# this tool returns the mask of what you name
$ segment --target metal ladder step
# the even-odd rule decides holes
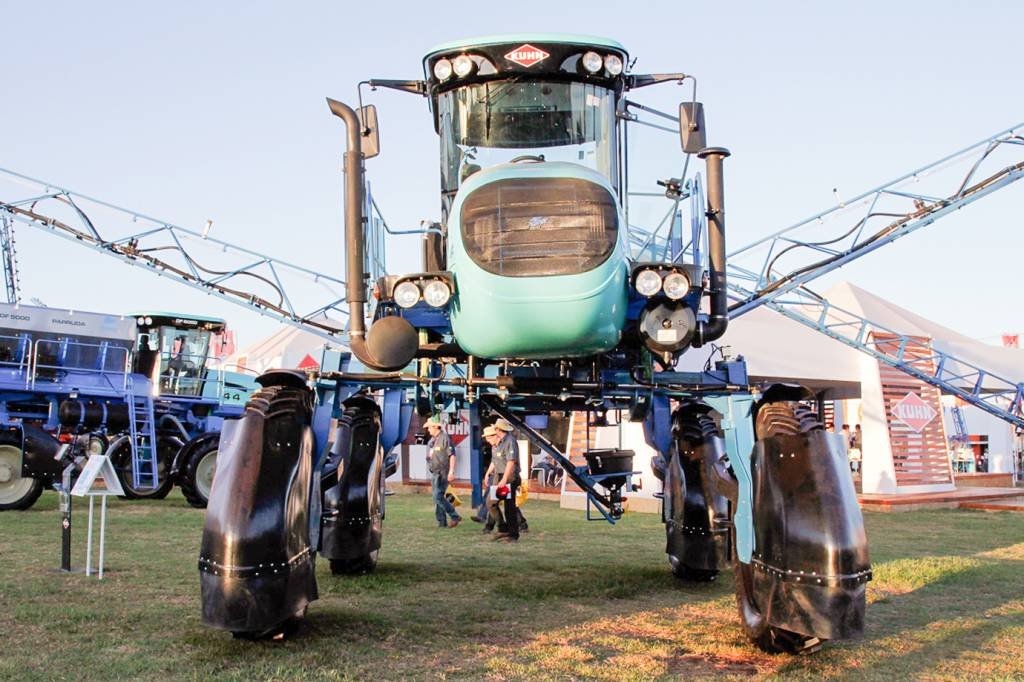
[[[157,462],[155,420],[152,397],[140,396],[131,393],[126,396],[129,408],[129,422],[132,462],[133,487],[140,490],[154,490],[160,485]]]

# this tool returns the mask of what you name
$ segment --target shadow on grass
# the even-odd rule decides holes
[[[802,669],[812,673],[836,664],[847,666],[859,677],[879,677],[920,674],[931,666],[958,665],[954,661],[962,655],[979,650],[985,642],[1007,628],[1024,626],[1024,614],[992,617],[987,612],[1021,599],[1020,592],[1012,587],[1020,581],[1010,562],[987,561],[982,563],[947,571],[923,585],[906,593],[885,595],[868,606],[865,636],[858,640],[828,645],[822,655],[788,662],[779,672],[790,672]],[[977,668],[977,674],[984,675],[987,671]],[[969,663],[965,671],[975,669]]]

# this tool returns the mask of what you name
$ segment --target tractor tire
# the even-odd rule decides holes
[[[10,430],[2,430],[0,434],[0,511],[17,510],[27,510],[36,502],[43,490],[42,482],[38,479],[22,476],[22,437],[18,431]]]
[[[163,499],[169,494],[174,482],[169,473],[175,454],[183,445],[181,439],[175,436],[158,436],[157,459],[158,486],[152,489],[136,488],[133,482],[130,437],[125,435],[117,439],[112,446],[114,449],[111,455],[111,460],[124,491],[123,499],[158,500]]]
[[[734,581],[738,611],[744,632],[754,645],[767,653],[785,653],[795,655],[805,655],[818,651],[825,640],[769,625],[755,594],[752,564],[744,564],[737,559],[734,563]],[[760,407],[755,418],[755,433],[758,441],[775,436],[794,436],[824,429],[813,411],[799,403],[786,401],[765,404]]]
[[[329,560],[332,572],[337,575],[362,574],[372,572],[376,567],[382,540],[385,488],[385,457],[380,445],[381,419],[380,409],[372,399],[357,395],[347,400],[338,423],[334,444],[321,473],[322,506],[321,515],[320,554]]]
[[[367,574],[373,572],[376,566],[379,555],[379,549],[371,552],[367,555],[360,556],[352,559],[330,560],[330,568],[333,575],[358,575]]]
[[[208,433],[195,438],[186,445],[181,457],[180,471],[177,481],[186,500],[193,508],[206,509],[213,483],[213,478],[216,471],[216,460],[219,449],[219,433]]]
[[[665,478],[667,513],[672,516],[664,519],[666,527],[666,550],[673,575],[681,580],[689,582],[711,582],[715,580],[722,566],[727,564],[729,532],[717,522],[728,520],[728,502],[718,494],[710,480],[710,464],[704,460],[717,458],[721,435],[706,406],[690,403],[681,406],[673,418],[673,433],[675,444],[670,460],[666,464]]]
[[[737,560],[734,565],[734,578],[737,603],[741,624],[745,634],[755,646],[768,653],[785,653],[795,655],[804,655],[813,653],[820,649],[824,641],[816,637],[811,637],[769,625],[767,619],[758,605],[754,594],[752,568],[751,564],[745,564]]]
[[[809,408],[798,403],[790,402],[774,402],[761,406],[757,413],[755,421],[755,431],[757,439],[761,440],[774,436],[794,436],[808,433],[812,431],[824,429],[816,414]]]
[[[238,639],[280,639],[296,630],[310,602],[316,599],[315,548],[310,546],[309,501],[315,445],[312,429],[313,395],[297,373],[283,371],[264,374],[258,380],[262,386],[247,403],[244,414],[236,422],[232,439],[224,443],[218,455],[218,472],[210,492],[205,518],[199,564],[203,623],[229,632]]]

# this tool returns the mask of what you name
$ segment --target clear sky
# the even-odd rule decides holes
[[[833,187],[849,197],[1024,119],[1024,82],[1020,47],[1024,5],[1020,2],[564,2],[331,2],[18,3],[6,0],[0,44],[0,165],[199,230],[212,217],[215,236],[340,275],[342,263],[341,165],[342,127],[326,110],[325,95],[354,103],[356,82],[369,77],[419,78],[423,54],[434,44],[461,37],[500,32],[568,32],[604,35],[622,42],[637,59],[635,72],[684,71],[698,75],[712,142],[734,152],[726,167],[730,249],[833,205]],[[842,270],[838,276],[971,336],[988,339],[1004,331],[1024,331],[1024,310],[1019,301],[1024,242],[1024,181]],[[117,312],[144,308],[188,310],[230,318],[246,346],[275,327],[250,313],[22,228],[18,240],[24,297],[38,297],[51,306]],[[383,90],[372,96],[380,115],[382,156],[367,162],[375,194],[390,223],[406,228],[439,216],[437,142],[424,100]],[[418,241],[399,242],[391,264],[415,267]],[[672,85],[645,98],[669,110],[684,96]],[[669,139],[664,153],[679,154]]]

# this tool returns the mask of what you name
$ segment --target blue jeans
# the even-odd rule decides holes
[[[431,486],[433,499],[435,503],[435,515],[439,526],[444,527],[448,526],[447,517],[449,516],[454,520],[458,520],[461,518],[450,501],[444,496],[449,484],[446,477],[443,477],[439,474],[431,474]]]

